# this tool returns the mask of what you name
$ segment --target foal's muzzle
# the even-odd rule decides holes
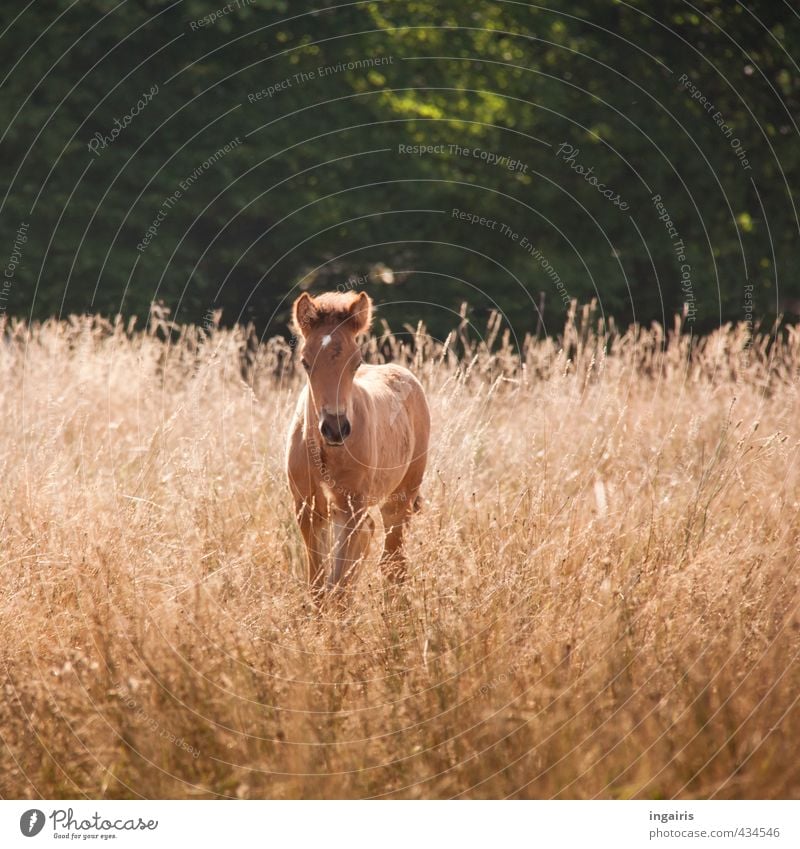
[[[327,443],[333,445],[340,445],[347,439],[351,432],[351,426],[346,415],[342,415],[323,413],[320,418],[319,430],[322,436]]]

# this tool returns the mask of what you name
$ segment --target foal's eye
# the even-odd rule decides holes
[[[304,369],[308,372],[310,368],[308,361],[304,358],[301,359],[301,364]]]

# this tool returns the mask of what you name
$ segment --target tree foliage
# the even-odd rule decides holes
[[[318,2],[155,0],[39,1],[25,8],[2,8],[2,231],[8,256],[22,222],[30,226],[3,308],[20,316],[89,311],[146,315],[151,300],[164,300],[179,320],[198,321],[220,307],[226,322],[253,320],[265,331],[283,330],[296,286],[317,289],[356,284],[372,293],[393,325],[425,319],[435,333],[447,332],[462,301],[471,303],[476,320],[497,305],[520,333],[535,326],[539,292],[546,292],[546,329],[559,327],[569,300],[597,297],[602,311],[621,320],[664,321],[683,307],[697,329],[746,318],[750,297],[754,316],[795,309],[800,292],[791,261],[799,226],[792,191],[798,176],[797,112],[800,75],[790,47],[800,40],[800,18],[789,5],[757,0],[742,4],[584,0],[536,6],[521,2]]]

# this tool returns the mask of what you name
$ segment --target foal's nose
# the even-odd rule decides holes
[[[342,444],[351,432],[351,426],[346,416],[337,414],[323,413],[320,419],[319,429],[322,436],[329,444]]]

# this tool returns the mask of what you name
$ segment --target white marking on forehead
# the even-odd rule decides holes
[[[330,344],[332,338],[330,334],[328,334],[323,337],[321,341],[321,345],[323,348],[326,347]]]

